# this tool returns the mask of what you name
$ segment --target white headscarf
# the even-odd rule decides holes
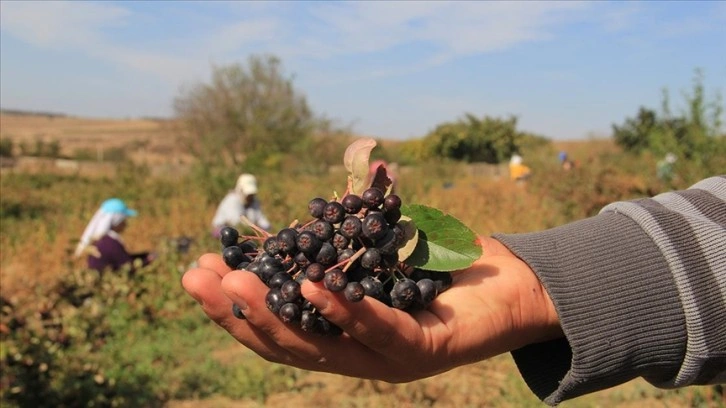
[[[128,208],[122,200],[116,198],[112,198],[105,201],[96,212],[85,229],[77,246],[75,252],[76,257],[82,255],[87,247],[93,242],[108,234],[111,228],[118,225],[130,216],[135,216],[137,212]]]

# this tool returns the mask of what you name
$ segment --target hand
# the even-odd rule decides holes
[[[240,342],[267,360],[309,370],[330,372],[350,376],[396,382],[405,382],[423,378],[516,349],[528,344],[561,337],[562,331],[552,302],[532,270],[499,242],[491,238],[480,238],[485,254],[468,269],[454,273],[453,285],[435,299],[428,309],[411,314],[392,308],[368,297],[357,303],[348,302],[342,294],[329,292],[320,283],[304,282],[301,293],[328,319],[342,328],[345,334],[337,337],[319,336],[283,323],[266,308],[264,298],[269,288],[253,273],[245,271],[230,271],[218,254],[206,254],[199,258],[199,266],[186,272],[182,281],[184,287],[202,306],[205,313]],[[235,319],[231,311],[233,301],[243,309],[246,320]]]

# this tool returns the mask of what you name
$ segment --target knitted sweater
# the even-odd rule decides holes
[[[564,332],[564,338],[527,346],[511,353],[525,381],[536,395],[550,405],[641,377],[657,387],[668,388],[726,382],[726,175],[704,179],[687,190],[664,193],[652,198],[612,203],[605,207],[597,216],[541,232],[518,234],[498,234],[494,236],[532,268],[553,300]]]

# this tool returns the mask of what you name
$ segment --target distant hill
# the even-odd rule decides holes
[[[27,116],[31,116],[54,117],[67,117],[68,115],[64,113],[51,112],[37,111],[33,111],[14,109],[8,109],[0,108],[0,114],[6,115]]]
[[[15,146],[16,154],[21,154],[23,144],[31,148],[38,142],[60,145],[60,157],[72,158],[103,155],[105,157],[114,152],[123,151],[125,155],[135,161],[149,163],[177,162],[186,156],[178,142],[173,120],[148,118],[142,119],[104,119],[76,117],[58,113],[25,111],[19,110],[3,109],[0,113],[0,138],[11,140]]]

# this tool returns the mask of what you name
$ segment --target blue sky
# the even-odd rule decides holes
[[[173,116],[172,102],[182,86],[209,80],[211,66],[245,62],[250,54],[272,54],[281,58],[286,75],[294,75],[294,86],[306,96],[313,111],[349,126],[358,134],[391,139],[422,138],[438,124],[459,119],[466,113],[499,117],[518,116],[520,129],[559,139],[582,139],[593,135],[609,136],[611,123],[621,123],[642,105],[659,109],[663,88],[669,89],[674,110],[682,107],[682,92],[690,90],[695,68],[703,69],[708,99],[726,91],[726,2],[666,1],[628,2],[542,2],[538,1],[396,2],[130,2],[52,2],[6,1],[0,2],[0,104],[3,108],[59,112],[80,116],[109,117]]]

